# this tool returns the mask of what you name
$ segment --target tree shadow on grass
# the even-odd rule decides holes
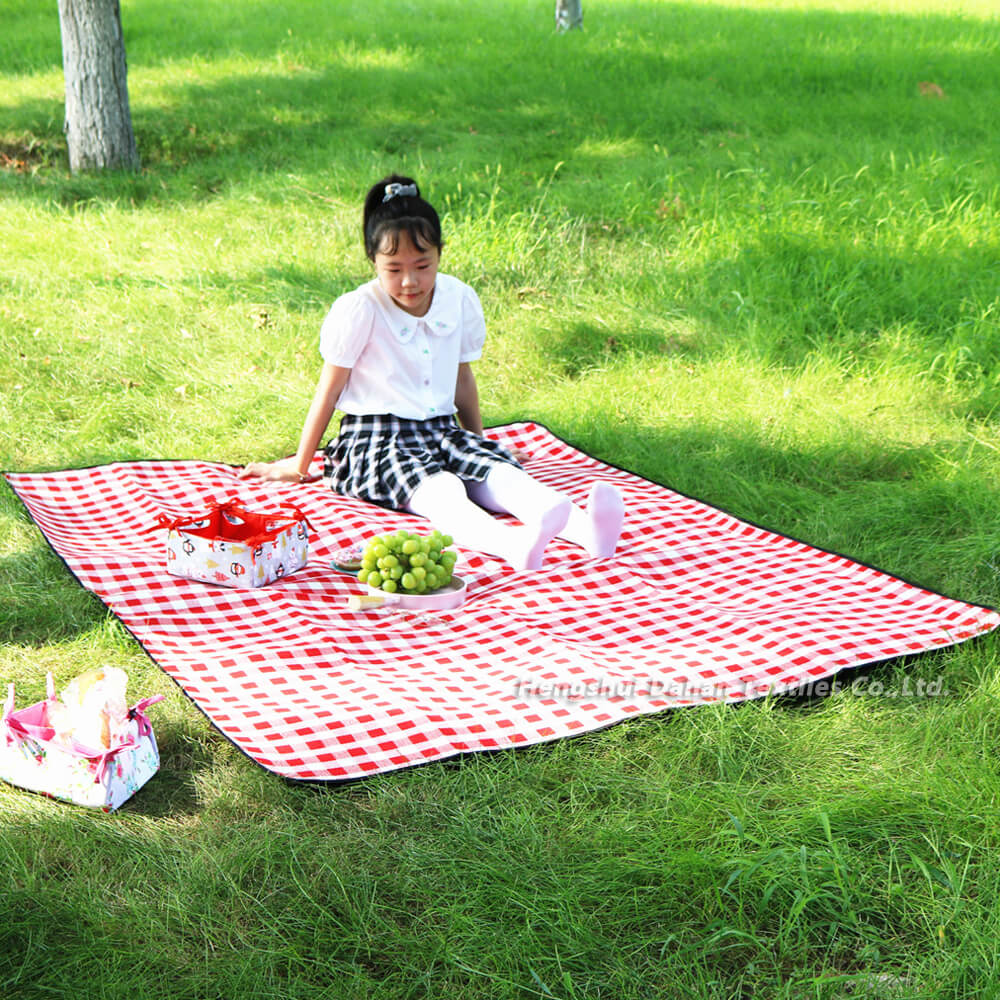
[[[616,327],[613,333],[608,327],[594,323],[578,322],[568,326],[538,331],[532,340],[533,347],[549,362],[550,370],[570,379],[576,379],[628,359],[656,358],[693,351],[694,346],[676,336],[648,329],[640,325],[630,328]]]
[[[877,362],[888,355],[955,379],[992,373],[1000,356],[1000,330],[995,317],[1000,245],[958,243],[939,249],[890,250],[874,244],[839,242],[769,230],[749,239],[739,251],[678,275],[686,308],[714,332],[715,346],[725,352],[729,342],[752,343],[766,360],[797,367],[816,351],[849,364]]]
[[[309,186],[337,191],[337,204],[354,205],[362,192],[355,179],[373,165],[420,158],[432,175],[456,175],[469,205],[492,181],[479,175],[485,162],[514,160],[510,200],[541,176],[552,177],[549,204],[592,219],[594,203],[614,214],[620,188],[649,188],[646,208],[619,225],[670,243],[670,228],[656,204],[680,175],[692,174],[688,150],[700,151],[696,169],[704,177],[745,164],[790,179],[835,152],[844,134],[870,165],[947,150],[967,164],[948,181],[934,176],[927,197],[940,200],[940,216],[989,189],[990,137],[982,109],[1000,86],[993,28],[960,17],[853,14],[824,11],[750,11],[679,4],[636,6],[629,22],[570,39],[539,32],[535,12],[517,14],[487,48],[466,43],[457,56],[450,31],[396,25],[374,33],[377,13],[353,23],[314,28],[301,52],[260,72],[235,73],[216,79],[179,74],[149,101],[136,101],[134,116],[146,167],[140,175],[69,175],[49,166],[62,148],[60,101],[33,98],[12,109],[12,128],[37,132],[43,161],[35,172],[0,172],[0,189],[68,206],[107,200],[121,205],[213,199],[242,183],[267,200],[310,198]],[[950,375],[991,374],[1000,348],[994,309],[999,246],[950,234],[948,247],[906,251],[876,241],[881,200],[905,179],[884,173],[855,180],[844,196],[873,206],[851,223],[852,245],[789,232],[785,206],[763,204],[764,220],[742,230],[745,243],[738,251],[722,251],[702,266],[665,257],[657,280],[670,286],[673,308],[722,333],[699,341],[698,349],[726,350],[729,342],[750,340],[764,358],[793,366],[819,348],[853,364],[881,357],[888,328],[907,327],[900,351]],[[281,54],[307,13],[289,12],[270,34],[245,31],[248,13],[215,6],[195,33],[176,34],[177,9],[161,4],[134,13],[134,72],[186,55]],[[609,335],[581,326],[551,336],[550,357],[571,377],[621,354],[655,355],[659,339],[639,329]],[[296,306],[328,301],[346,284],[281,266],[257,278]],[[922,100],[915,83],[931,74],[948,84],[948,100]],[[710,224],[714,206],[690,204],[675,228]],[[1000,391],[977,389],[975,412],[991,416],[1000,402]],[[666,343],[666,353],[693,352],[695,343]],[[794,42],[776,53],[765,44],[774,35]],[[759,198],[752,184],[733,197]],[[587,87],[571,86],[585,66]],[[637,286],[638,299],[663,294]],[[223,285],[232,279],[223,273],[205,278]],[[738,181],[715,181],[720,195]],[[499,87],[492,69],[507,67]],[[909,176],[910,199],[922,196]],[[443,86],[441,63],[451,72]]]
[[[900,364],[910,373],[944,380],[966,395],[962,416],[993,421],[1000,415],[1000,390],[995,383],[1000,359],[1000,325],[997,321],[1000,243],[960,242],[938,249],[892,250],[843,237],[840,241],[781,232],[776,229],[748,233],[743,247],[699,263],[665,257],[660,268],[637,280],[636,300],[646,304],[663,298],[663,313],[653,320],[624,313],[616,325],[585,323],[533,330],[532,346],[555,371],[572,379],[625,359],[680,355],[692,359],[732,356],[735,348],[764,362],[796,369],[819,356],[846,371],[874,374]]]
[[[203,806],[201,780],[217,766],[220,748],[228,742],[213,729],[204,728],[194,736],[179,725],[157,724],[154,718],[153,723],[160,756],[160,768],[152,780],[122,807],[127,813],[150,818],[192,816],[198,814]]]
[[[989,135],[989,115],[981,96],[1000,87],[989,24],[975,25],[960,17],[806,11],[757,11],[689,4],[629,4],[627,20],[608,12],[575,37],[557,37],[536,10],[479,10],[470,23],[439,6],[401,24],[390,3],[353,17],[317,20],[316,9],[283,9],[262,28],[246,9],[207,3],[194,24],[171,3],[143,5],[126,17],[136,130],[146,171],[137,178],[59,177],[51,173],[18,178],[17,188],[68,204],[89,198],[211,198],[222,185],[276,171],[354,175],[362,163],[411,155],[432,163],[484,163],[517,152],[520,168],[548,173],[556,160],[620,176],[620,150],[597,154],[602,138],[635,141],[637,150],[707,144],[736,129],[763,143],[802,130],[801,108],[810,108],[809,132],[832,141],[847,133],[877,153],[921,144],[933,150]],[[185,58],[224,60],[234,56],[262,60],[262,72],[236,73],[207,83],[181,73],[144,98],[143,71]],[[32,99],[11,109],[9,128],[34,134],[43,143],[60,142],[61,101]],[[930,105],[920,101],[917,82],[932,75],[947,84],[955,99]],[[37,69],[51,71],[56,48],[36,57]],[[489,39],[476,36],[489,17]]]
[[[36,647],[73,638],[94,628],[106,617],[107,610],[97,597],[79,585],[66,566],[40,533],[24,506],[5,480],[0,479],[0,529],[14,533],[19,524],[29,532],[30,545],[0,557],[0,642]]]
[[[69,573],[65,565],[47,545],[38,544],[29,549],[0,559],[0,641],[25,646],[39,647],[77,637],[95,628],[107,615],[108,611],[95,595],[81,587]]]

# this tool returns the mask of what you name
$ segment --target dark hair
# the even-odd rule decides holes
[[[443,248],[440,220],[434,208],[420,196],[418,187],[413,179],[396,174],[392,174],[373,185],[366,196],[363,215],[365,249],[369,259],[374,260],[376,253],[382,251],[384,242],[388,238],[387,252],[396,253],[400,233],[405,231],[420,252],[434,246],[440,252]],[[387,196],[393,185],[414,189],[416,194],[402,193],[394,194],[386,200]]]

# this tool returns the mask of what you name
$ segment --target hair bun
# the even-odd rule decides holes
[[[370,187],[365,199],[362,219],[366,255],[373,261],[386,239],[391,253],[395,253],[400,232],[405,232],[417,248],[436,247],[440,253],[442,245],[440,220],[434,208],[422,197],[416,180],[409,176],[394,173],[384,177]]]

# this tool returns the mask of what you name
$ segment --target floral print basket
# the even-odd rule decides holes
[[[295,507],[284,513],[262,513],[250,511],[232,501],[213,506],[201,517],[160,518],[161,525],[167,529],[166,548],[166,571],[176,576],[229,587],[260,587],[288,575],[305,566],[308,559],[308,526],[304,515]]]
[[[10,684],[0,727],[0,779],[14,785],[60,799],[110,812],[121,806],[156,773],[159,767],[159,750],[145,710],[165,696],[160,695],[142,700],[129,709],[128,722],[119,742],[108,748],[94,749],[75,743],[69,746],[55,739],[55,730],[49,717],[50,707],[55,705],[52,677],[47,678],[48,694],[47,699],[18,711],[14,711],[14,685]]]

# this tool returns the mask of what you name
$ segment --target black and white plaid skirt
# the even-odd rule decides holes
[[[465,430],[449,415],[420,420],[403,418],[392,415],[346,415],[342,417],[338,436],[326,446],[324,477],[335,492],[398,509],[405,509],[415,489],[424,480],[437,472],[448,471],[467,481],[483,481],[497,463],[519,464],[509,451],[494,441]]]

